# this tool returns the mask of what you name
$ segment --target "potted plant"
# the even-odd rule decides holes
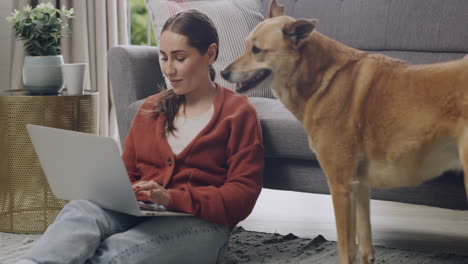
[[[16,10],[6,19],[12,24],[17,39],[24,41],[24,46],[27,56],[25,56],[23,68],[23,83],[26,90],[33,94],[56,94],[64,87],[62,74],[63,58],[61,54],[60,39],[64,36],[64,32],[70,32],[69,25],[61,19],[62,17],[73,18],[74,12],[72,8],[68,10],[64,8],[60,9],[55,8],[51,3],[42,3],[33,8],[29,5],[24,8],[22,13]]]

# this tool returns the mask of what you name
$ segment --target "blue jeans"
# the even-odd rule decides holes
[[[26,254],[24,258],[40,263],[90,263],[178,263],[215,263],[221,260],[228,243],[230,233],[228,229],[195,217],[186,216],[138,217],[104,209],[91,202],[81,200],[79,201],[72,201],[65,206],[54,222]]]

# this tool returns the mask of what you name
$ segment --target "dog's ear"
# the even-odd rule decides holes
[[[276,0],[272,0],[269,5],[268,14],[268,18],[270,18],[278,16],[283,16],[284,14],[284,7],[283,5],[279,5]]]
[[[299,41],[309,36],[309,35],[315,28],[318,21],[317,19],[298,19],[295,21],[284,25],[283,30],[284,37],[291,40],[297,45]]]

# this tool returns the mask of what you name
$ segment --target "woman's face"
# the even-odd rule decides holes
[[[202,54],[195,48],[189,45],[187,37],[167,30],[161,34],[160,47],[161,65],[163,73],[169,81],[175,93],[179,95],[185,95],[210,82],[209,73],[209,66],[212,62],[214,56],[210,56],[209,52]]]

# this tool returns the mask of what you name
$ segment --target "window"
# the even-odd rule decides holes
[[[156,43],[153,30],[149,16],[145,5],[144,0],[129,0],[129,9],[130,13],[129,17],[130,25],[130,44],[135,45],[156,46]]]

